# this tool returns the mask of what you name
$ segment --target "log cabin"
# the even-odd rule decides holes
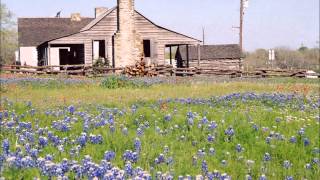
[[[134,0],[118,0],[117,6],[110,9],[104,7],[95,9],[95,18],[81,17],[79,13],[72,14],[70,18],[62,18],[58,17],[50,18],[18,18],[19,50],[19,58],[22,65],[40,66],[49,65],[69,65],[80,64],[93,65],[98,59],[102,59],[113,67],[123,67],[133,65],[138,61],[142,59],[149,64],[161,65],[165,64],[165,53],[167,48],[174,46],[186,45],[195,46],[199,45],[201,41],[183,34],[167,29],[156,24],[134,9]]]
[[[220,69],[235,70],[242,70],[242,55],[239,44],[225,44],[223,45],[212,45],[190,46],[189,45],[183,46],[179,46],[175,55],[175,59],[177,63],[177,67],[185,68],[186,67],[214,68]]]

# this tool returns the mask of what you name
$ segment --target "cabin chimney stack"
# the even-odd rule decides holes
[[[129,28],[130,30],[134,28],[134,0],[118,0],[118,31],[122,32],[121,31]]]
[[[81,14],[79,13],[72,13],[71,16],[71,21],[77,22],[81,21]]]
[[[118,6],[118,13],[117,17],[118,21],[118,25],[117,32],[115,36],[115,66],[118,67],[130,66],[135,64],[136,62],[140,60],[142,56],[141,53],[143,49],[141,50],[142,45],[142,41],[140,37],[136,32],[135,27],[135,17],[134,0],[117,0]]]

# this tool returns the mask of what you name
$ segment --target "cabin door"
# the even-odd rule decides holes
[[[60,65],[67,65],[69,62],[69,53],[68,49],[59,49],[59,53]]]

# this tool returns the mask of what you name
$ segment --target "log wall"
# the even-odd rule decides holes
[[[198,60],[190,60],[189,65],[191,67],[208,68],[218,68],[223,69],[236,70],[240,70],[242,67],[242,60],[240,59],[220,59],[216,60],[200,60],[200,65],[199,67]]]

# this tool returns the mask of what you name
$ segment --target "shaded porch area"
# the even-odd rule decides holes
[[[190,54],[189,47],[195,45],[193,44],[168,44],[170,45],[166,45],[165,48],[167,64],[169,64],[176,68],[189,68],[190,66]],[[182,58],[182,55],[179,49],[182,47],[186,49],[185,53],[183,56],[187,58]],[[198,49],[198,60],[200,63],[200,45],[197,45]]]

